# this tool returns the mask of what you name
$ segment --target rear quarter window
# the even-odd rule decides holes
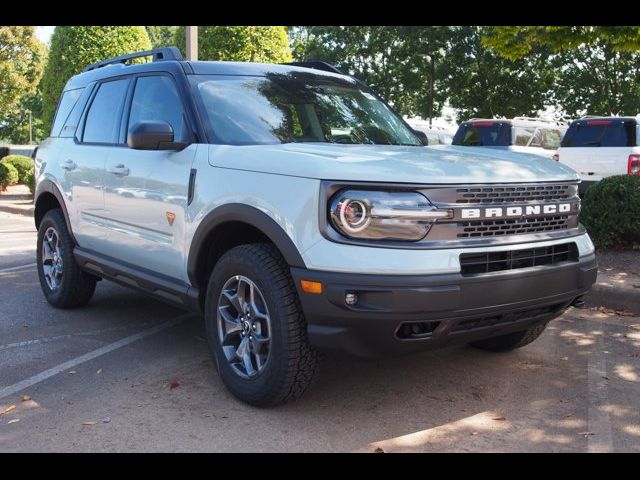
[[[564,137],[561,144],[562,147],[631,147],[636,146],[636,122],[631,120],[588,120],[584,121],[578,121],[571,124]]]
[[[78,89],[70,90],[63,92],[57,108],[54,122],[51,131],[51,137],[60,137],[61,131],[74,107],[78,101],[84,89],[83,87]]]

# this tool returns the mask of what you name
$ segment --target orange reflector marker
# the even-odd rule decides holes
[[[303,291],[307,293],[314,294],[322,294],[323,287],[321,282],[309,281],[305,280],[301,280],[301,286]]]

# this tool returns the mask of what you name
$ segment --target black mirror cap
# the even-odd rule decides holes
[[[127,144],[131,149],[146,150],[181,150],[188,145],[178,142],[174,142],[174,133],[173,129],[169,123],[163,121],[145,120],[132,125],[129,129],[127,137]]]
[[[415,134],[424,146],[428,146],[429,142],[428,143],[428,138],[426,134],[426,133],[416,129],[412,129],[414,134]]]

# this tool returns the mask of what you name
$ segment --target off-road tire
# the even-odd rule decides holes
[[[41,287],[47,301],[54,307],[64,309],[80,307],[86,305],[93,296],[98,278],[81,270],[75,260],[73,253],[74,243],[67,229],[65,219],[61,209],[52,209],[46,213],[39,226],[37,238],[37,250],[36,254],[38,274]],[[63,274],[59,285],[54,291],[50,288],[45,279],[43,266],[42,249],[44,235],[50,227],[54,228],[59,237],[60,247],[63,264]]]
[[[296,289],[287,264],[275,246],[265,243],[239,245],[225,253],[216,264],[210,276],[205,301],[205,319],[207,340],[223,383],[237,398],[251,405],[263,407],[276,405],[301,397],[311,384],[317,370],[318,354],[308,342],[307,327]],[[243,378],[234,371],[223,352],[218,332],[217,310],[221,291],[226,281],[237,274],[251,279],[261,291],[271,319],[271,342],[268,361],[255,377]]]
[[[495,352],[505,352],[528,345],[539,337],[545,329],[547,325],[547,322],[542,322],[537,324],[526,330],[477,341],[471,343],[472,346],[485,350]]]

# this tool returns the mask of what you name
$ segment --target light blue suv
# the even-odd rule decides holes
[[[315,374],[318,350],[342,350],[361,357],[410,353],[463,341],[495,352],[523,346],[538,337],[547,323],[582,298],[597,278],[593,244],[578,220],[577,174],[551,159],[534,161],[503,151],[441,145],[425,149],[409,126],[367,86],[323,63],[273,65],[252,63],[183,61],[175,47],[113,58],[90,66],[68,81],[61,96],[51,134],[36,152],[35,222],[38,229],[38,268],[43,294],[55,308],[79,307],[90,301],[99,279],[108,279],[204,315],[208,342],[224,383],[239,399],[255,405],[273,405],[302,395]],[[125,64],[138,57],[151,57],[150,63]]]

